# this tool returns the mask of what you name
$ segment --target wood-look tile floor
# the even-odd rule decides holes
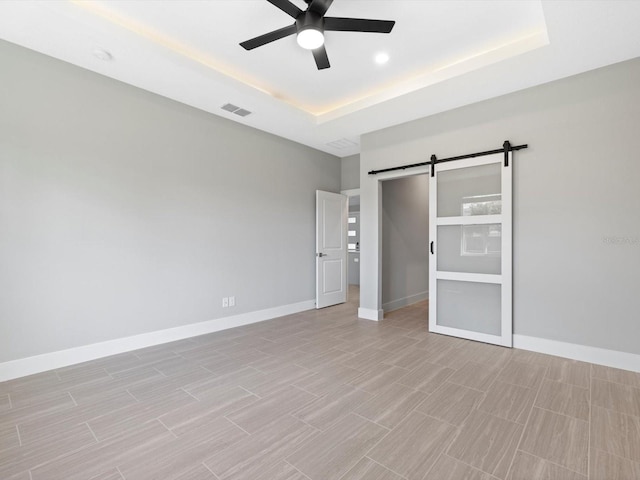
[[[513,349],[508,349],[427,333],[427,303],[417,304],[392,313],[380,323],[356,319],[356,289],[349,303],[318,311],[310,311],[0,383],[0,479],[5,480],[408,480],[565,480],[640,480],[640,374]]]

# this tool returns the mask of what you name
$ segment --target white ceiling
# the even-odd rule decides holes
[[[327,15],[395,20],[396,24],[391,34],[327,32],[325,42],[332,68],[318,72],[311,53],[297,46],[294,35],[247,52],[238,43],[292,23],[292,18],[264,0],[159,1],[6,1],[0,2],[0,38],[201,109],[341,157],[357,153],[361,134],[635,57],[640,56],[640,1],[539,1],[335,0]],[[244,118],[219,109],[228,101],[254,113]],[[372,60],[377,52],[388,52],[391,61],[381,67]],[[114,57],[111,61],[101,61],[93,55],[94,49],[104,49]],[[301,8],[307,8],[303,0],[293,0]]]

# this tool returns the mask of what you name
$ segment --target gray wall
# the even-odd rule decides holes
[[[27,50],[0,41],[1,86],[0,91],[0,362],[7,360],[314,299],[315,189],[340,191],[340,159],[206,113]],[[221,309],[222,296],[236,296],[236,308]]]
[[[341,158],[341,190],[357,189],[360,185],[359,174],[360,176],[360,155],[359,154]]]
[[[514,169],[514,329],[518,334],[640,354],[640,294],[640,134],[640,58],[362,136],[361,161],[361,275],[361,308],[380,309],[378,229],[379,221],[379,179],[366,175],[368,170],[404,163],[421,162],[432,154],[444,157],[497,148],[506,138],[515,144],[528,143],[530,148],[516,154]]]
[[[429,285],[429,177],[425,175],[417,175],[382,182],[382,306],[385,311],[391,311],[427,298]]]

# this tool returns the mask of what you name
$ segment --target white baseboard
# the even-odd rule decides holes
[[[0,364],[0,382],[113,355],[129,351],[259,322],[316,308],[315,300],[301,302],[207,321],[108,341],[15,360]],[[640,372],[640,355],[588,346],[516,334],[513,338],[513,347],[627,370]],[[383,310],[358,308],[358,318],[378,321],[383,319]]]
[[[516,348],[578,360],[601,365],[633,371],[640,372],[640,355],[624,352],[558,341],[535,337],[520,335],[513,335],[513,346]]]
[[[0,382],[105,357],[129,351],[183,339],[245,325],[263,321],[308,310],[315,308],[315,299],[301,302],[197,323],[117,339],[5,362],[0,364]]]
[[[379,321],[383,319],[383,314],[384,314],[383,310],[370,309],[359,307],[358,310],[358,317],[364,319],[376,321]]]
[[[385,313],[387,313],[419,302],[428,299],[429,295],[429,291],[425,291],[419,293],[402,298],[391,301],[383,304],[382,306]]]

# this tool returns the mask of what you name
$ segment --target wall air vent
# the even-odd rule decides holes
[[[233,113],[242,117],[245,117],[251,114],[252,112],[237,106],[230,103],[227,103],[221,107],[222,109],[231,113]]]

